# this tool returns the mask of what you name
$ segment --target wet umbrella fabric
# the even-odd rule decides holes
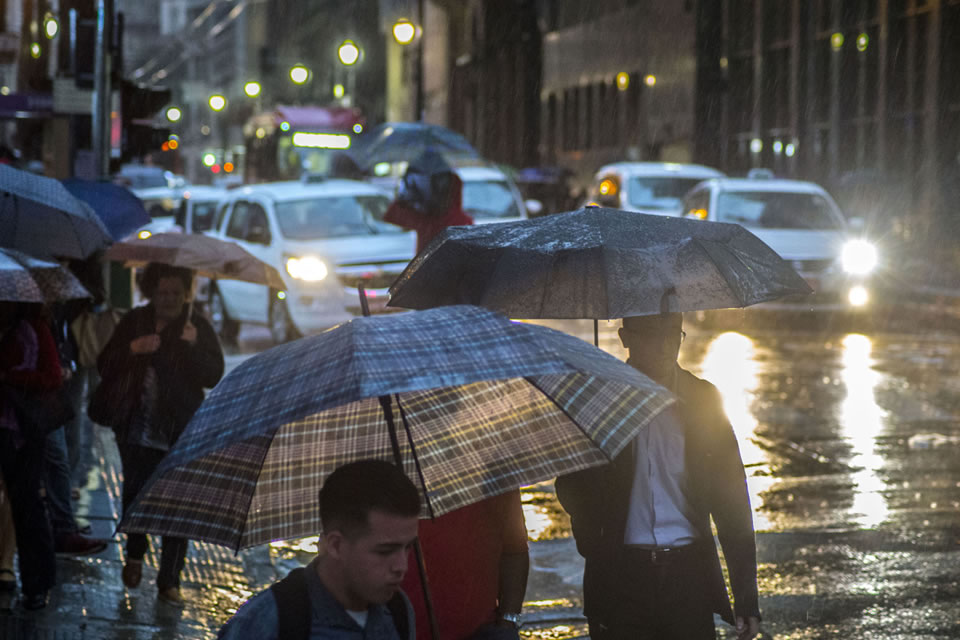
[[[367,171],[379,162],[408,162],[424,153],[429,148],[453,156],[479,157],[478,152],[463,136],[442,126],[424,123],[395,122],[381,124],[362,138],[351,152],[358,166]]]
[[[390,306],[419,310],[449,304],[476,304],[518,318],[554,318],[609,319],[670,312],[743,307],[793,294],[811,294],[809,286],[776,252],[740,225],[649,215],[589,206],[576,211],[520,222],[447,229],[411,262],[391,288]]]
[[[272,541],[314,535],[321,531],[315,499],[325,477],[340,465],[363,458],[393,459],[389,431],[378,397],[392,394],[393,414],[398,416],[399,446],[406,473],[424,491],[429,510],[435,516],[515,488],[608,461],[673,400],[669,393],[629,366],[577,338],[539,326],[512,322],[503,316],[477,307],[459,306],[419,312],[359,318],[321,334],[276,347],[244,362],[213,390],[120,524],[120,530],[153,532],[215,542],[238,549]]]
[[[40,258],[62,258],[83,259],[113,242],[109,232],[91,208],[70,194],[59,181],[0,164],[0,246],[15,249]]]
[[[70,271],[59,264],[38,259],[12,249],[0,249],[0,301],[27,303],[48,303],[73,299],[90,298],[90,294]]]
[[[63,185],[72,195],[88,204],[100,218],[114,240],[121,240],[139,228],[149,223],[151,219],[140,199],[125,187],[107,182],[100,182],[78,179],[63,180]]]
[[[200,234],[160,233],[144,239],[133,239],[115,244],[105,253],[104,259],[123,262],[128,266],[141,266],[153,262],[194,269],[198,275],[213,278],[232,279],[262,284],[279,289],[286,289],[285,284],[276,269],[257,258],[238,245]]]

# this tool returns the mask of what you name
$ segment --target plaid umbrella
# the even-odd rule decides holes
[[[238,549],[272,541],[316,534],[321,530],[316,498],[326,476],[344,463],[367,458],[393,460],[390,429],[377,397],[392,396],[389,414],[399,416],[397,445],[407,473],[423,491],[426,516],[436,516],[509,490],[609,461],[673,399],[667,391],[627,365],[583,341],[544,327],[512,322],[501,315],[475,307],[461,306],[357,319],[321,334],[271,349],[241,364],[213,390],[120,524],[119,530],[160,533],[210,541]]]
[[[212,278],[232,279],[267,285],[279,289],[286,289],[285,284],[277,270],[236,244],[200,234],[158,233],[143,239],[134,239],[114,244],[105,254],[104,259],[123,262],[129,267],[140,266],[152,262],[193,269],[199,275]]]
[[[75,276],[67,269],[58,264],[37,259],[12,249],[0,249],[0,301],[31,303],[44,303],[92,297]]]
[[[59,181],[0,164],[0,246],[16,249],[42,258],[59,257],[82,259],[109,245],[112,239],[102,222],[92,209],[69,193]]]

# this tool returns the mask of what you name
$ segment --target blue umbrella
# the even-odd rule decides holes
[[[65,188],[75,197],[87,203],[102,221],[114,240],[121,240],[137,229],[149,223],[151,219],[140,199],[125,187],[107,182],[97,182],[73,178],[62,181]]]

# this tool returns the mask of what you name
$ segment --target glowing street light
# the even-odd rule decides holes
[[[174,123],[180,121],[182,117],[182,111],[177,107],[169,107],[166,111],[165,115],[168,121]]]
[[[630,81],[630,77],[628,73],[624,72],[619,72],[616,76],[616,83],[618,90],[622,91],[626,91],[629,87]]]
[[[409,20],[401,19],[394,24],[392,30],[395,40],[401,45],[408,45],[413,41],[416,35],[416,28]]]
[[[644,77],[644,83],[649,87],[654,87],[657,83],[657,78],[654,74],[649,74]]]
[[[225,97],[218,94],[209,96],[208,103],[212,110],[218,112],[223,110],[226,106],[227,102]]]
[[[290,69],[289,74],[291,81],[298,85],[301,85],[307,82],[310,76],[310,71],[305,66],[297,64]]]
[[[343,98],[345,93],[345,89],[343,84],[338,83],[333,86],[333,92],[334,98],[339,99]]]
[[[205,153],[202,160],[204,165],[208,167],[212,167],[216,162],[216,156],[211,153]]]
[[[260,95],[262,89],[261,84],[255,81],[249,81],[244,86],[244,91],[247,96],[251,98],[254,98]]]
[[[356,44],[349,40],[345,40],[338,49],[338,57],[343,65],[350,66],[356,63],[360,56],[360,51]]]
[[[52,39],[56,37],[59,31],[59,24],[55,17],[48,15],[45,20],[44,25],[44,30],[45,34],[48,39]]]
[[[35,42],[30,45],[30,53],[32,58],[36,59],[40,58],[42,51],[40,44]]]

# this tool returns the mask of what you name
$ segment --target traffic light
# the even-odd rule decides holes
[[[153,124],[155,116],[170,103],[172,93],[169,89],[146,87],[124,80],[120,84],[121,98],[121,120],[122,124],[121,161],[125,162],[160,150],[163,143],[169,139],[170,131],[167,127],[157,127]]]

